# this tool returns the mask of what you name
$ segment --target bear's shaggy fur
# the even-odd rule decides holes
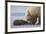
[[[29,7],[27,16],[30,16],[32,18],[28,18],[27,21],[31,21],[30,24],[32,21],[32,24],[35,24],[37,20],[37,18],[39,18],[38,22],[40,19],[40,7]],[[40,23],[40,22],[39,21],[39,23]]]

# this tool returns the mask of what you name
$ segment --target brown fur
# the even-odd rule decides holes
[[[37,17],[40,17],[40,7],[31,7],[31,10],[29,7],[28,11],[28,15],[26,15],[32,17],[28,19],[27,20],[32,22],[32,24],[35,24],[37,20]]]

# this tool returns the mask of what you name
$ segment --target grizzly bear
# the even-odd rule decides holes
[[[39,24],[40,24],[40,15],[41,11],[40,13],[40,7],[29,7],[28,11],[26,12],[28,12],[27,17],[28,15],[27,20],[28,21],[32,24],[36,24],[36,23]],[[37,18],[38,18],[38,19],[37,20]],[[37,22],[38,22],[39,23],[37,23]]]

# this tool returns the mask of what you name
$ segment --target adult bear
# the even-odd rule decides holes
[[[40,13],[40,7],[29,7],[28,11],[27,9],[28,15],[27,13],[28,18],[27,16],[27,21],[29,21],[32,25],[33,23],[33,25],[37,23],[38,24],[40,24],[40,15],[41,11]],[[38,19],[37,20],[37,18],[38,18]]]

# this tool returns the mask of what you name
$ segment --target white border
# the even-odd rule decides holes
[[[28,31],[39,30],[43,30],[43,4],[33,4],[29,3],[31,4],[25,3],[14,3],[8,2],[8,24],[7,22],[8,26],[7,24],[8,32],[12,32],[23,31]],[[10,6],[12,5],[16,5],[27,6],[40,6],[41,8],[41,27],[37,27],[36,29],[36,27],[32,28],[11,28],[10,24],[11,26],[10,21]]]

